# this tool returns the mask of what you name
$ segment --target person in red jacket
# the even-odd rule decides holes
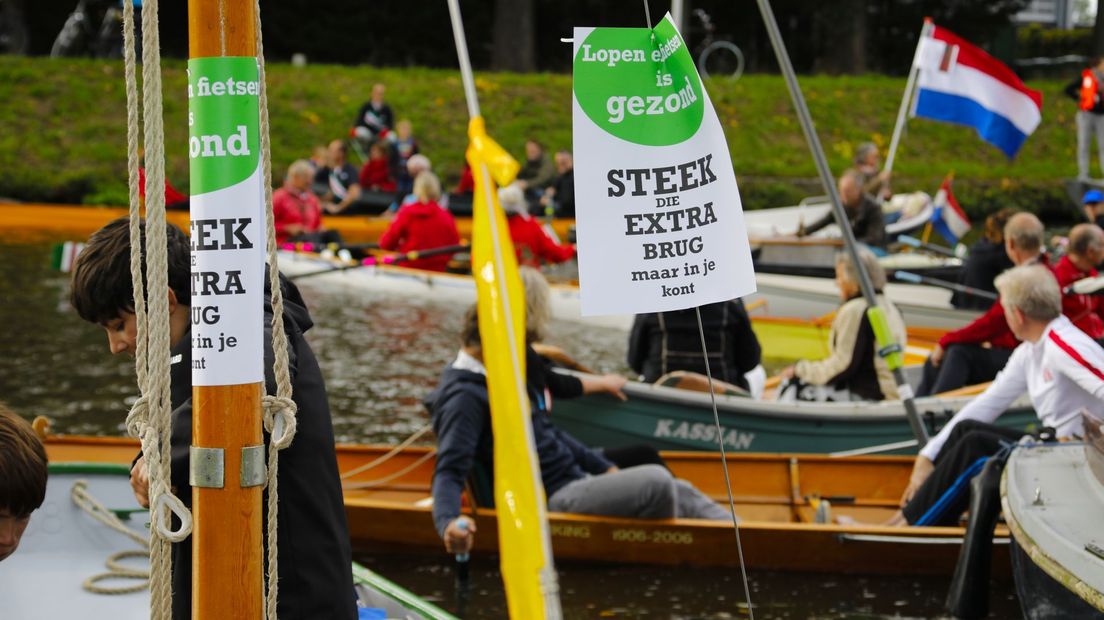
[[[370,149],[370,158],[361,169],[359,175],[359,185],[366,190],[386,192],[393,192],[397,190],[397,184],[392,175],[391,166],[391,160],[387,146],[382,143],[378,142],[372,145]]]
[[[529,215],[522,190],[516,184],[499,189],[499,199],[507,218],[508,224],[517,255],[519,265],[527,265],[539,269],[542,263],[560,263],[568,260],[575,256],[575,247],[569,244],[561,245],[548,236],[538,220]]]
[[[337,231],[327,230],[322,225],[322,210],[318,198],[310,191],[315,172],[308,160],[297,160],[289,166],[284,185],[273,193],[273,204],[274,224],[277,242],[282,243],[289,241],[305,241],[317,243],[341,243],[341,238]]]
[[[1008,325],[999,298],[987,312],[968,325],[943,336],[924,365],[922,380],[917,390],[917,396],[926,396],[992,380],[1005,365],[1019,342]],[[1044,228],[1039,219],[1030,213],[1018,213],[1010,217],[1004,229],[1005,252],[1016,266],[1039,262],[1051,268],[1043,252]]]
[[[431,249],[459,244],[460,240],[453,215],[439,205],[441,190],[438,178],[431,172],[423,171],[415,178],[413,191],[417,201],[402,206],[386,232],[381,236],[379,244],[382,249],[404,252]],[[451,258],[450,253],[402,262],[403,266],[435,271],[445,271]]]
[[[1064,290],[1068,286],[1081,279],[1098,276],[1098,270],[1094,267],[1104,259],[1104,231],[1098,225],[1085,223],[1077,225],[1070,231],[1067,252],[1056,264],[1054,269],[1060,288]],[[1063,296],[1062,311],[1074,324],[1092,338],[1100,340],[1104,335],[1104,296],[1068,294]]]

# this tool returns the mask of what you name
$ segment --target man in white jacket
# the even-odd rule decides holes
[[[1015,442],[1023,433],[991,424],[1018,398],[1026,391],[1043,426],[1052,428],[1059,439],[1079,436],[1082,431],[1080,412],[1086,410],[1100,416],[1104,415],[1104,350],[1061,314],[1061,294],[1054,276],[1042,265],[1019,266],[1002,274],[995,281],[1009,326],[1021,342],[991,386],[963,409],[922,449],[916,461],[909,485],[902,498],[902,510],[891,520],[891,524],[949,525],[956,523],[969,502],[968,492],[956,498],[942,498],[954,482],[980,458],[994,455],[1005,445]]]

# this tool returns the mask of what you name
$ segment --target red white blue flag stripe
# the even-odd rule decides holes
[[[932,226],[937,232],[953,245],[957,243],[972,227],[968,218],[957,202],[951,190],[951,178],[949,177],[944,180],[933,201],[934,209],[932,216]]]
[[[921,38],[916,60],[919,69],[917,77],[917,95],[914,101],[914,115],[973,127],[982,138],[1001,149],[1009,158],[1013,158],[1024,141],[1041,122],[1042,92],[1027,88],[1012,70],[982,50],[941,27],[932,27],[930,36]]]

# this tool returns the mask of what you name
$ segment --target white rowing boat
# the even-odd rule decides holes
[[[310,277],[321,284],[373,290],[407,296],[429,296],[443,302],[472,303],[475,298],[475,284],[471,276],[419,270],[392,265],[379,265],[340,269],[345,264],[313,254],[281,251],[279,257],[280,270],[290,277],[332,268],[333,272]],[[756,274],[758,292],[745,298],[749,306],[763,306],[765,313],[774,317],[791,317],[807,321],[835,311],[840,302],[833,279],[772,274]],[[953,330],[966,324],[979,314],[975,311],[956,310],[950,306],[950,292],[940,288],[921,285],[888,284],[887,289],[888,296],[899,308],[910,326]],[[552,312],[555,319],[629,331],[633,315],[581,316],[578,288],[576,284],[552,284]]]

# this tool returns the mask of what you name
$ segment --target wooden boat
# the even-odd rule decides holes
[[[779,238],[751,240],[754,265],[757,273],[768,273],[833,278],[835,274],[835,257],[844,247],[841,239]],[[885,270],[889,279],[894,280],[893,272],[900,270],[957,283],[963,263],[961,259],[918,252],[903,251],[891,253],[878,258],[878,262]]]
[[[901,401],[820,403],[759,401],[734,395],[718,394],[716,400],[726,449],[740,452],[871,453],[916,454],[916,443],[908,424]],[[717,440],[709,393],[630,381],[623,389],[629,400],[621,402],[604,395],[589,395],[574,399],[558,399],[553,404],[553,415],[557,425],[591,446],[614,447],[642,442],[662,450],[716,450]],[[971,400],[971,396],[918,397],[914,402],[923,422],[932,436],[955,413]],[[1029,402],[1023,397],[997,423],[1014,428],[1027,428],[1038,422]]]
[[[1086,419],[1086,444],[1076,443],[1019,447],[1013,451],[1006,466],[1001,486],[1003,515],[1015,540],[1013,555],[1013,572],[1025,618],[1100,618],[1104,612],[1104,541],[1100,536],[1100,518],[1104,510],[1104,441],[1100,420]]]
[[[58,444],[51,441],[48,490],[45,504],[33,514],[18,551],[0,564],[0,596],[4,618],[80,618],[88,620],[136,620],[149,618],[149,588],[140,588],[133,592],[113,594],[95,594],[81,587],[88,578],[108,572],[105,563],[112,554],[123,551],[135,551],[137,556],[145,556],[148,552],[135,541],[95,520],[71,500],[72,489],[78,481],[83,481],[89,494],[122,520],[124,527],[139,536],[148,538],[148,511],[138,508],[129,484],[129,461],[133,456],[136,444],[124,443],[125,450],[112,450],[110,459],[82,450],[56,450]],[[361,606],[383,610],[388,618],[447,620],[454,617],[365,567],[354,564],[354,582]],[[143,557],[131,557],[118,561],[122,568],[148,571],[148,560]],[[141,585],[145,579],[100,580],[96,585],[111,588]]]
[[[746,563],[750,568],[845,573],[950,575],[954,568],[964,529],[960,527],[905,528],[814,523],[813,498],[828,498],[834,514],[868,522],[881,522],[893,513],[911,470],[912,459],[901,457],[830,458],[825,456],[741,454],[728,457],[737,512],[742,518],[740,533]],[[431,447],[343,446],[338,446],[339,468],[345,478],[345,504],[355,548],[445,553],[432,523],[430,488],[435,456]],[[654,521],[552,513],[549,520],[555,559],[622,564],[690,565],[735,567],[739,564],[735,536],[730,523],[688,519]],[[92,462],[129,463],[138,445],[127,439],[58,436],[49,438],[46,446],[51,459],[77,459]],[[671,470],[719,501],[727,502],[719,456],[713,453],[664,453]],[[498,543],[495,513],[491,508],[476,508],[474,514],[478,529],[475,553],[494,553]],[[1005,545],[995,546],[995,575],[1009,569]],[[998,542],[1005,541],[1006,531],[998,528]]]
[[[745,224],[749,235],[752,239],[767,239],[796,236],[801,227],[810,225],[829,213],[832,208],[827,196],[817,196],[803,199],[798,205],[748,211],[744,213]],[[886,231],[891,236],[913,232],[930,222],[934,208],[929,195],[923,192],[896,194],[882,205],[886,223]],[[841,238],[837,224],[831,224],[811,237],[821,239]]]
[[[839,306],[839,295],[833,280],[815,277],[757,273],[756,278],[758,292],[745,298],[745,302],[753,303],[762,299],[765,303],[765,312],[770,315],[809,319],[832,312]],[[981,311],[955,309],[950,302],[952,291],[933,286],[890,283],[884,288],[887,295],[899,309],[907,325],[945,331],[960,328],[977,318]]]
[[[0,204],[0,231],[47,231],[72,237],[84,238],[110,221],[128,214],[127,208],[39,204]],[[376,242],[390,224],[391,219],[378,216],[350,215],[323,215],[323,225],[340,233],[345,241],[352,243]],[[167,216],[169,221],[186,231],[189,229],[188,211],[168,211]],[[552,226],[561,239],[566,238],[574,223],[573,219],[554,219]],[[457,229],[463,239],[471,239],[471,216],[456,216]]]

